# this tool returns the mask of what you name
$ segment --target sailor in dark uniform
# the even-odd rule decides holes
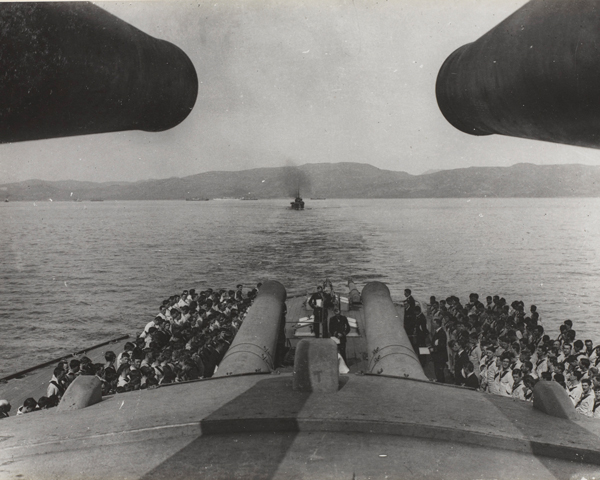
[[[455,340],[450,340],[449,345],[452,349],[454,353],[454,381],[455,385],[465,385],[465,378],[463,375],[463,369],[465,365],[469,362],[468,355],[465,349],[463,344]]]
[[[11,409],[11,407],[10,403],[6,400],[2,399],[1,401],[0,399],[0,419],[7,418],[9,417],[9,413],[8,413]]]
[[[429,331],[427,327],[427,319],[425,315],[421,310],[421,306],[417,305],[415,307],[415,312],[416,316],[415,321],[415,336],[416,348],[415,353],[417,353],[419,357],[422,366],[424,366],[426,362],[427,357],[420,354],[420,347],[426,347],[427,339],[429,335]]]
[[[405,311],[405,320],[413,321],[416,316],[416,310],[415,312],[416,303],[411,293],[412,293],[410,289],[405,289],[404,291],[405,299],[403,303]]]
[[[468,361],[464,366],[462,374],[464,378],[464,386],[475,389],[479,389],[480,385],[479,379],[474,372],[474,366],[472,362]]]
[[[242,284],[238,284],[236,287],[236,292],[235,290],[234,298],[236,302],[243,302],[244,298],[243,290],[243,286]]]
[[[434,370],[437,382],[445,383],[445,368],[448,360],[447,339],[446,333],[442,326],[442,317],[434,317],[433,324],[435,331],[432,340],[432,346],[430,347],[431,357],[434,364]]]
[[[327,295],[323,291],[323,287],[319,285],[317,288],[317,292],[312,294],[308,302],[309,306],[313,309],[314,321],[314,327],[315,338],[320,338],[320,327],[323,323],[323,334],[324,338],[328,338],[327,331],[327,325],[323,322],[327,321],[326,315],[328,302]]]
[[[338,347],[338,351],[342,357],[345,363],[346,361],[346,338],[351,329],[347,317],[341,314],[339,308],[335,307],[334,310],[334,316],[329,319],[329,333],[332,337],[336,337],[339,341]]]

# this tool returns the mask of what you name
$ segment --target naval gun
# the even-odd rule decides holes
[[[600,148],[600,47],[600,30],[598,26],[600,11],[600,0],[532,0],[478,39],[457,49],[444,62],[438,74],[436,85],[437,102],[443,115],[457,130],[474,135],[497,134],[595,148]]]
[[[176,126],[186,118],[195,104],[198,91],[198,78],[191,60],[180,48],[166,41],[154,38],[102,9],[88,2],[15,2],[0,4],[0,57],[2,64],[0,87],[0,143],[13,142],[127,130],[162,131]]]

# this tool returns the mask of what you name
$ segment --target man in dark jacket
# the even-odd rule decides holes
[[[429,335],[429,331],[427,327],[427,319],[425,315],[422,311],[420,305],[415,305],[415,312],[416,316],[415,321],[415,343],[416,347],[415,352],[419,357],[422,366],[424,366],[426,362],[426,356],[420,354],[420,347],[427,347],[427,339]]]
[[[455,340],[450,340],[449,345],[453,351],[454,359],[454,381],[455,385],[464,385],[466,380],[463,374],[464,367],[469,361],[468,355],[464,347],[464,344]]]
[[[445,376],[444,372],[448,360],[447,339],[446,333],[442,326],[442,317],[434,317],[433,322],[435,331],[432,340],[432,345],[430,349],[432,360],[434,364],[434,370],[437,382],[445,383]]]
[[[412,295],[412,291],[408,288],[404,290],[405,299],[403,302],[405,313],[405,323],[407,320],[414,321],[416,318],[416,313],[415,311],[416,303]]]
[[[11,410],[11,406],[10,403],[6,400],[2,399],[1,401],[0,399],[0,419],[6,418],[9,417],[9,413],[7,413]]]
[[[465,379],[464,382],[464,386],[472,388],[478,390],[480,385],[477,375],[474,372],[474,366],[472,362],[468,361],[464,367],[463,374]]]
[[[317,292],[312,294],[307,304],[313,309],[314,321],[314,327],[315,338],[320,338],[320,328],[323,323],[323,337],[328,338],[327,318],[328,296],[323,291],[323,287],[319,285],[317,288]]]
[[[346,361],[346,344],[347,340],[346,338],[351,329],[347,317],[341,314],[339,308],[335,307],[334,310],[334,315],[329,321],[329,332],[331,336],[337,338],[339,341],[338,347],[338,351],[342,357],[345,363]]]

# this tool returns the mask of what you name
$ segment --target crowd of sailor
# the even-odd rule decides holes
[[[440,362],[438,380],[471,387],[487,393],[505,396],[532,402],[534,385],[539,381],[554,381],[565,389],[578,412],[586,416],[600,418],[600,346],[594,345],[591,339],[579,339],[570,319],[565,320],[555,336],[546,332],[536,306],[532,304],[527,311],[524,302],[517,300],[509,304],[505,299],[498,296],[487,296],[485,304],[480,301],[478,294],[472,293],[464,306],[455,295],[442,300],[431,297],[426,311],[432,321],[432,335],[419,334],[424,328],[424,314],[418,306],[412,307],[409,302],[405,303],[408,335],[415,346],[429,347],[434,362]]]
[[[258,293],[261,283],[245,293],[242,284],[236,286],[236,290],[212,289],[196,292],[194,288],[171,296],[163,301],[156,316],[148,323],[134,341],[125,343],[123,352],[105,351],[103,363],[95,363],[87,356],[60,361],[54,370],[46,394],[37,400],[29,397],[18,410],[17,415],[56,406],[69,385],[80,375],[95,375],[102,383],[102,396],[135,390],[150,388],[161,385],[212,377],[240,327],[249,307]],[[5,400],[0,400],[0,418],[7,415],[11,405]]]

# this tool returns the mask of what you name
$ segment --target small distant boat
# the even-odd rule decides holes
[[[211,200],[209,198],[197,197],[193,197],[191,198],[187,198],[184,200],[189,201],[207,201]]]
[[[5,198],[4,202],[7,203],[9,202],[8,198]]]
[[[300,193],[298,189],[297,194],[295,199],[292,203],[290,201],[291,209],[296,210],[302,210],[304,209],[305,203],[300,195]]]

